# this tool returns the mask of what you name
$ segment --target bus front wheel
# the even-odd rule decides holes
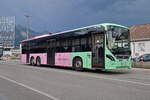
[[[73,62],[73,69],[75,69],[77,71],[83,71],[83,63],[81,58],[78,57],[74,59]]]
[[[39,66],[41,65],[41,61],[40,57],[37,57],[36,61],[36,65]]]

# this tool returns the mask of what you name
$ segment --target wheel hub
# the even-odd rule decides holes
[[[77,61],[76,64],[77,69],[78,68],[81,67],[81,61]]]

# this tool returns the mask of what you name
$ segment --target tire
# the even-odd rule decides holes
[[[73,69],[75,69],[77,71],[83,71],[83,63],[81,58],[75,58],[73,61]]]
[[[41,66],[41,61],[40,57],[37,57],[36,61],[36,65],[39,66]]]
[[[31,57],[30,61],[30,65],[35,65],[34,61],[34,57]]]

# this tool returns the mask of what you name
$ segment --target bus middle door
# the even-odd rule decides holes
[[[53,40],[49,40],[48,42],[47,40],[47,45],[48,43],[47,48],[47,64],[50,65],[54,65],[55,63],[55,42],[57,41]]]
[[[104,34],[100,33],[94,33],[96,34],[92,34],[92,58],[93,56],[92,63],[93,67],[100,67],[100,68],[105,66],[103,66],[104,60],[104,49],[103,45],[104,41],[103,43],[104,38]]]

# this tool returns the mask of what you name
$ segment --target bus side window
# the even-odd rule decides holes
[[[91,38],[89,37],[83,37],[85,38],[81,38],[81,47],[82,51],[90,51],[91,49]]]
[[[91,37],[90,35],[87,39],[86,49],[87,51],[91,51],[92,49],[92,42]]]
[[[82,51],[86,51],[86,46],[87,42],[86,38],[81,38],[81,47]]]
[[[60,43],[57,39],[56,44],[56,52],[59,52]]]
[[[81,51],[80,40],[78,37],[77,39],[73,39],[72,42],[72,52],[80,52]]]

